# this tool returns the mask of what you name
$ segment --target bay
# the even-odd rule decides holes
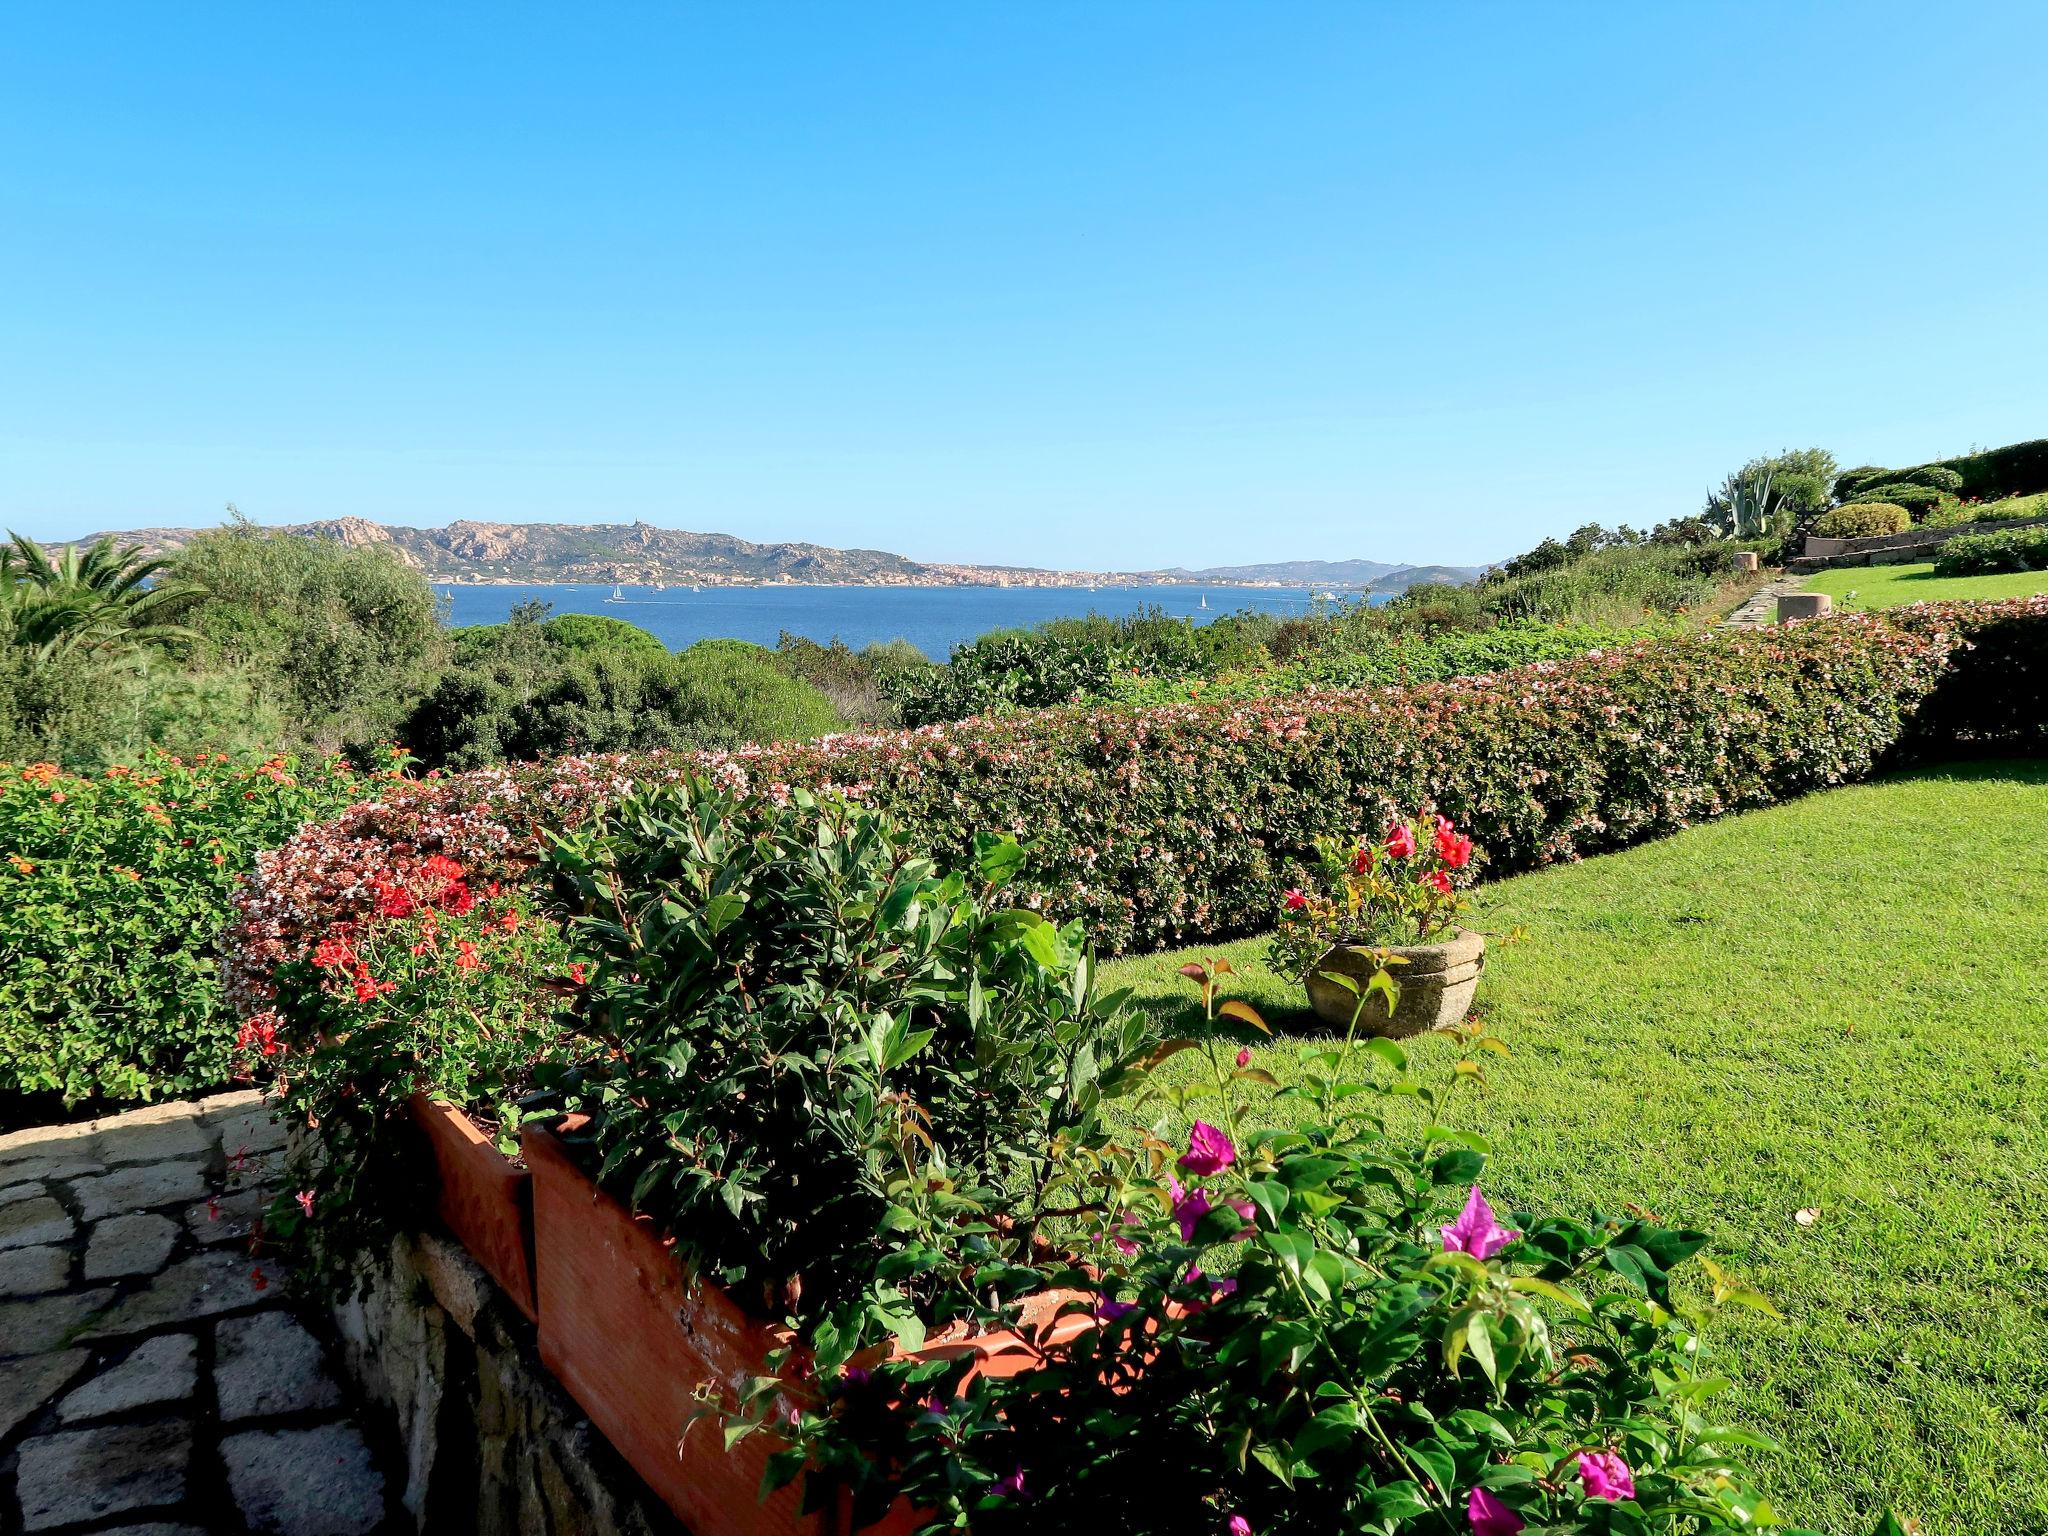
[[[837,638],[855,650],[876,642],[907,640],[932,660],[945,660],[953,647],[994,629],[1026,627],[1058,618],[1098,614],[1127,617],[1152,607],[1203,623],[1246,608],[1288,616],[1311,613],[1319,603],[1316,588],[1144,586],[1110,588],[774,586],[686,588],[624,587],[616,600],[609,586],[590,584],[440,586],[450,625],[463,626],[504,622],[517,604],[537,600],[548,603],[553,614],[578,613],[615,617],[645,628],[673,650],[710,638],[734,638],[773,647],[784,630],[824,644]]]

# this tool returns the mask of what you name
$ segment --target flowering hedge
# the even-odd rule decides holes
[[[1488,848],[1494,875],[1572,859],[1865,775],[1889,752],[1939,748],[1946,740],[2039,747],[2048,728],[2048,598],[1995,604],[1932,605],[1759,631],[1658,640],[1485,676],[1408,688],[1317,691],[1278,699],[1137,709],[1079,708],[724,753],[551,761],[405,785],[298,835],[259,861],[242,903],[231,970],[245,1012],[264,1008],[277,965],[304,956],[335,927],[376,922],[379,884],[410,880],[437,853],[460,861],[477,881],[522,879],[548,832],[577,824],[591,805],[637,782],[677,780],[702,770],[723,784],[785,794],[791,786],[833,789],[887,808],[920,847],[951,862],[971,858],[976,832],[1011,832],[1032,847],[1018,890],[1029,905],[1085,918],[1104,950],[1121,951],[1251,930],[1270,920],[1271,891],[1298,878],[1330,825],[1375,825],[1398,808],[1428,801]]]
[[[133,768],[114,767],[95,777],[66,774],[52,764],[0,764],[0,1092],[59,1092],[67,1099],[151,1097],[220,1083],[230,1075],[235,1023],[222,999],[216,945],[236,883],[261,849],[273,847],[308,820],[330,815],[367,791],[372,781],[336,760],[300,768],[281,757],[250,765],[218,757],[156,756]]]

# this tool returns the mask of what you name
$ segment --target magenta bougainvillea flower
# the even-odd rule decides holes
[[[1482,1260],[1493,1257],[1519,1236],[1519,1232],[1501,1227],[1493,1210],[1475,1183],[1461,1213],[1455,1222],[1440,1228],[1445,1252],[1463,1252]]]
[[[1475,1487],[1470,1493],[1467,1503],[1467,1512],[1473,1536],[1516,1536],[1523,1530],[1525,1523],[1516,1513],[1485,1489]]]
[[[1098,1300],[1095,1310],[1098,1317],[1105,1322],[1114,1323],[1138,1309],[1136,1303],[1126,1302],[1104,1297]]]
[[[1248,1048],[1240,1048],[1236,1055],[1236,1065],[1240,1068],[1248,1067],[1251,1059],[1251,1054]]]
[[[1252,1529],[1247,1519],[1240,1514],[1232,1514],[1229,1518],[1227,1525],[1228,1536],[1252,1536]]]
[[[1206,1192],[1199,1188],[1182,1191],[1176,1182],[1174,1189],[1172,1213],[1179,1227],[1183,1241],[1192,1241],[1194,1233],[1202,1218],[1212,1207]]]
[[[1619,1455],[1610,1451],[1578,1452],[1577,1462],[1580,1475],[1588,1496],[1613,1501],[1634,1498],[1636,1492],[1631,1471]]]
[[[1025,1483],[1023,1469],[1019,1465],[1009,1474],[994,1481],[990,1486],[991,1492],[998,1497],[1019,1497],[1024,1493]]]
[[[1197,1175],[1212,1175],[1231,1165],[1236,1160],[1236,1149],[1230,1138],[1224,1131],[1205,1122],[1196,1121],[1190,1131],[1189,1151],[1178,1160],[1178,1166]]]

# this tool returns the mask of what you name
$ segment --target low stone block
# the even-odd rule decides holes
[[[71,1255],[68,1249],[56,1247],[35,1247],[10,1250],[0,1254],[0,1298],[14,1298],[38,1295],[62,1289],[69,1281]]]
[[[69,1148],[76,1152],[96,1133],[93,1122],[76,1122],[66,1124],[32,1127],[0,1135],[0,1173],[4,1173],[5,1166],[18,1160],[34,1156],[55,1155],[60,1149]]]
[[[72,1391],[58,1406],[58,1418],[67,1424],[124,1413],[140,1407],[191,1400],[197,1386],[197,1339],[191,1334],[169,1334],[148,1339],[138,1346],[122,1361],[103,1370]]]
[[[1739,573],[1756,573],[1760,567],[1760,557],[1756,551],[1738,551],[1735,556],[1735,570]]]
[[[0,1251],[67,1241],[75,1231],[75,1223],[69,1214],[50,1195],[42,1194],[0,1205]]]
[[[108,1216],[203,1198],[208,1189],[199,1163],[173,1162],[126,1167],[98,1177],[80,1180],[71,1187],[84,1220],[93,1221]]]
[[[93,1227],[85,1256],[83,1274],[88,1281],[157,1273],[164,1265],[177,1238],[178,1226],[167,1217],[151,1213],[135,1213],[105,1218]]]
[[[326,1372],[320,1343],[294,1318],[281,1309],[223,1321],[216,1326],[214,1380],[221,1419],[228,1422],[336,1407],[343,1401],[338,1385]]]
[[[194,1160],[206,1158],[213,1145],[212,1137],[195,1116],[137,1123],[124,1117],[108,1123],[92,1144],[100,1159],[109,1164],[155,1163],[173,1159]]]
[[[361,1434],[352,1424],[329,1424],[310,1429],[250,1432],[226,1437],[220,1445],[231,1496],[254,1536],[370,1536],[386,1516],[384,1485]]]
[[[29,1439],[20,1448],[16,1486],[24,1531],[36,1531],[176,1504],[185,1496],[192,1450],[192,1426],[175,1421],[137,1426],[114,1426],[52,1433]]]
[[[1823,593],[1785,593],[1778,598],[1778,623],[1827,616],[1832,610],[1831,596]]]

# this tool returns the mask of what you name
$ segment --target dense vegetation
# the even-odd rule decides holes
[[[1958,764],[1844,789],[1717,822],[1628,852],[1480,886],[1469,920],[1492,933],[1523,927],[1527,939],[1489,954],[1478,1013],[1513,1055],[1486,1067],[1486,1089],[1465,1102],[1459,1123],[1493,1145],[1486,1194],[1503,1209],[1630,1203],[1712,1232],[1711,1256],[1771,1297],[1785,1321],[1733,1313],[1710,1337],[1734,1386],[1719,1411],[1781,1442],[1757,1463],[1782,1518],[1839,1536],[1862,1536],[1886,1501],[1930,1535],[2031,1536],[2048,1529],[2048,1470],[2038,1452],[2048,1367],[2037,1348],[2041,1234],[2048,1226],[2048,1106],[2035,1086],[2048,1063],[2048,982],[2023,956],[2048,939],[2040,829],[2048,820],[2048,766],[2008,761]],[[1113,961],[1104,983],[1129,988],[1169,1036],[1209,1033],[1179,966],[1227,956],[1233,992],[1260,1010],[1281,1038],[1226,1024],[1225,1048],[1247,1047],[1251,1066],[1293,1086],[1308,1079],[1302,1055],[1328,1045],[1295,984],[1266,967],[1262,938]],[[1244,1081],[1233,1089],[1240,1111],[1283,1125],[1304,1112]],[[1459,1054],[1455,1039],[1412,1042],[1417,1061],[1439,1070]],[[1207,1079],[1199,1055],[1165,1069],[1175,1082]]]

